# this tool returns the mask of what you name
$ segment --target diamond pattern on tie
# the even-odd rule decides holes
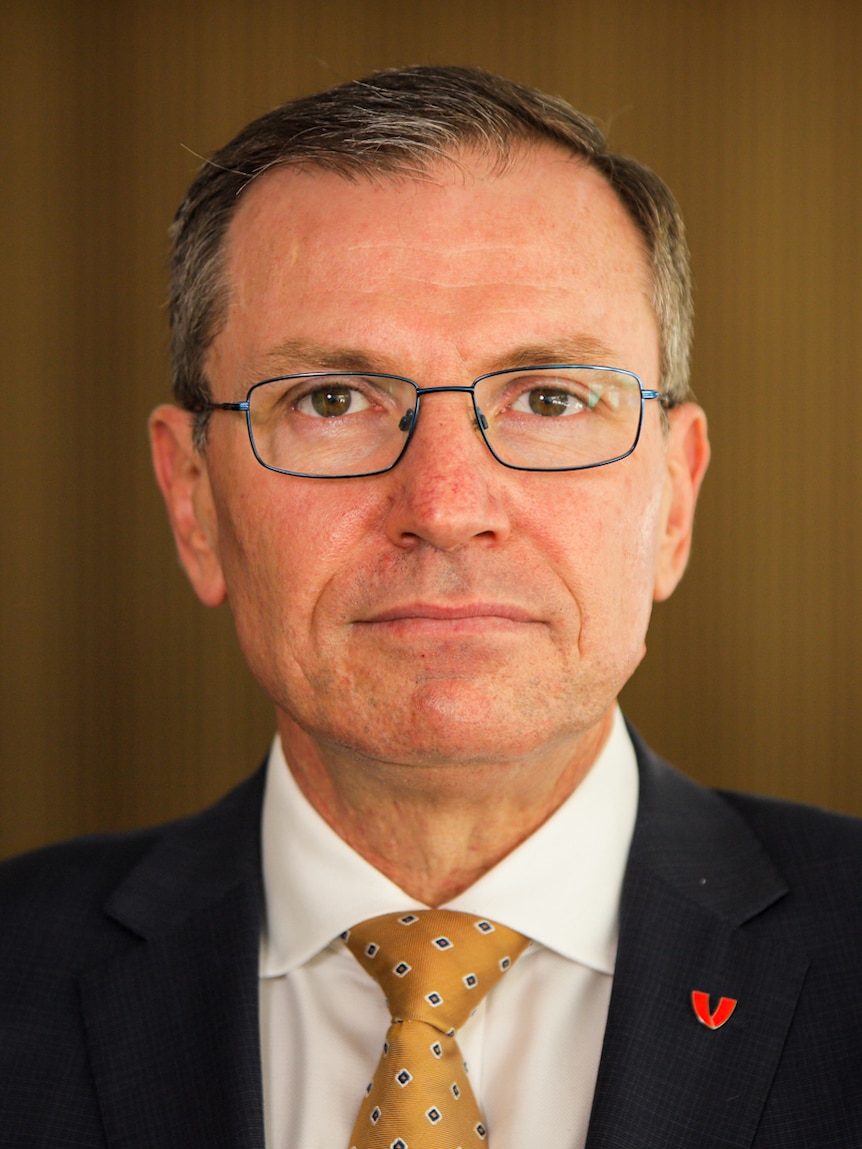
[[[382,988],[392,1019],[384,1045],[384,1053],[360,1108],[349,1144],[352,1149],[476,1149],[487,1142],[486,1126],[466,1075],[466,1068],[454,1035],[530,942],[525,936],[496,923],[454,911],[430,910],[387,915],[365,921],[341,936],[357,960]]]

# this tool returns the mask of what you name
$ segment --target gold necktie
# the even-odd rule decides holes
[[[361,1104],[349,1144],[352,1149],[476,1149],[487,1137],[487,1129],[467,1078],[467,1067],[453,1035],[528,945],[529,939],[507,927],[471,915],[453,911],[429,910],[385,915],[364,922],[342,935],[351,952],[383,989],[392,1018],[378,1067]]]

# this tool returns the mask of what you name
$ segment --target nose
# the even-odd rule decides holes
[[[393,500],[388,513],[387,536],[399,547],[411,547],[422,541],[442,551],[454,551],[473,541],[488,546],[504,541],[509,535],[510,525],[504,497],[508,472],[493,458],[476,426],[475,413],[469,394],[442,392],[424,395],[421,401],[413,434],[405,453],[389,476],[393,486]]]

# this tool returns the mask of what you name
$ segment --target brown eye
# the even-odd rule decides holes
[[[562,390],[534,389],[527,394],[529,410],[535,415],[552,417],[575,413],[583,408],[583,404],[574,396],[570,393]]]
[[[325,386],[319,387],[302,398],[297,405],[297,410],[304,414],[326,418],[340,416],[366,409],[369,405],[368,401],[360,391],[344,385],[330,384]]]
[[[332,387],[311,392],[311,402],[314,409],[319,415],[326,417],[345,414],[351,407],[351,391],[345,387]]]

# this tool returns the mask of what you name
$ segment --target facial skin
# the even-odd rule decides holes
[[[473,425],[469,395],[448,393],[424,396],[415,435],[397,468],[383,476],[331,481],[289,477],[265,470],[252,455],[242,415],[214,413],[204,457],[192,450],[190,415],[162,407],[152,417],[154,458],[183,561],[199,598],[210,606],[229,600],[248,665],[275,704],[286,755],[305,793],[342,836],[398,881],[431,894],[415,875],[434,868],[427,850],[401,873],[391,825],[368,819],[386,801],[421,840],[424,815],[472,816],[471,847],[448,846],[455,870],[442,896],[466,885],[540,823],[576,786],[606,738],[617,694],[641,660],[652,601],[671,594],[687,561],[694,503],[709,456],[703,414],[691,404],[672,411],[669,434],[662,429],[659,405],[649,401],[637,451],[619,463],[585,472],[542,474],[508,470],[495,461]],[[237,401],[260,379],[302,370],[365,368],[405,375],[422,385],[467,385],[484,372],[525,362],[596,362],[634,370],[647,388],[658,388],[659,347],[648,266],[636,228],[602,177],[550,146],[532,146],[500,175],[481,156],[465,155],[417,180],[348,181],[317,170],[274,169],[246,190],[228,236],[229,311],[205,364],[216,401]]]

